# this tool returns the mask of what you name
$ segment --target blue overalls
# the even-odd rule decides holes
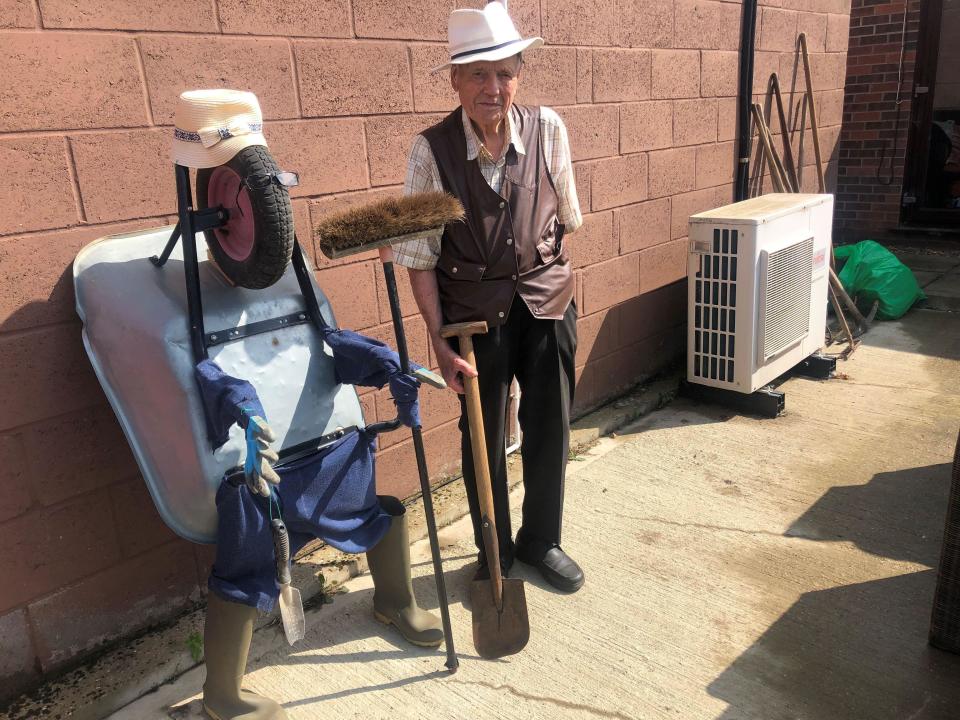
[[[391,516],[382,509],[376,495],[374,452],[376,435],[361,427],[311,455],[275,468],[281,479],[269,499],[249,490],[240,471],[226,474],[216,493],[218,520],[216,557],[208,582],[209,589],[223,599],[253,606],[264,612],[272,611],[279,593],[270,524],[271,518],[281,515],[289,533],[291,557],[316,537],[349,554],[364,552],[375,546],[390,527]],[[409,426],[420,425],[418,398],[419,381],[402,372],[398,355],[381,342],[347,330],[325,329],[323,338],[333,350],[337,381],[346,384],[381,387],[389,382],[400,420]],[[245,427],[248,416],[266,415],[250,382],[226,375],[211,359],[197,364],[196,375],[205,411],[210,439],[216,449],[226,441],[228,429],[235,422]]]

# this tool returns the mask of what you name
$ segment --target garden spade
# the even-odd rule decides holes
[[[300,591],[291,585],[289,538],[287,530],[281,519],[271,519],[271,526],[275,553],[277,580],[280,585],[279,605],[284,633],[289,644],[293,644],[305,636],[305,620]]]
[[[482,515],[481,526],[485,553],[490,571],[490,580],[476,580],[471,583],[470,594],[474,643],[479,655],[487,660],[516,653],[524,648],[529,638],[529,622],[523,581],[519,579],[507,579],[502,577],[486,443],[477,377],[463,377],[469,428],[478,495]],[[476,367],[471,335],[487,333],[486,321],[453,324],[442,327],[440,333],[443,338],[458,337],[460,354],[469,365]]]

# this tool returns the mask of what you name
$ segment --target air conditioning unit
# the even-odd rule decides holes
[[[828,290],[833,198],[828,194],[769,194],[694,215],[689,220],[687,382],[744,393],[753,393],[819,350],[824,343]]]

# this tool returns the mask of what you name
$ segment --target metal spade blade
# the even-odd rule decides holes
[[[289,644],[293,644],[305,636],[305,620],[300,591],[288,584],[281,586],[279,601],[281,617],[285,635]]]
[[[498,658],[517,653],[525,647],[529,638],[529,622],[525,597],[524,582],[520,579],[506,579],[502,580],[502,607],[498,609],[489,580],[476,580],[471,582],[470,591],[474,645],[479,655],[486,659]]]
[[[287,640],[291,645],[305,636],[305,621],[301,597],[299,590],[291,586],[289,539],[287,530],[281,519],[271,519],[271,528],[275,552],[276,570],[276,579],[280,586],[279,603],[282,622]]]

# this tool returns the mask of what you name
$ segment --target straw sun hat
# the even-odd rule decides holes
[[[478,61],[496,61],[515,55],[527,49],[537,48],[543,44],[542,37],[522,38],[502,3],[494,1],[488,3],[482,10],[470,9],[455,10],[451,12],[448,23],[448,45],[450,56],[449,61],[435,68],[430,72],[436,72],[454,65],[465,64]]]
[[[225,89],[189,90],[181,94],[176,105],[174,135],[172,146],[172,159],[176,164],[194,168],[211,168],[227,163],[239,150],[252,145],[268,146],[262,131],[262,113],[256,96],[250,92]]]

